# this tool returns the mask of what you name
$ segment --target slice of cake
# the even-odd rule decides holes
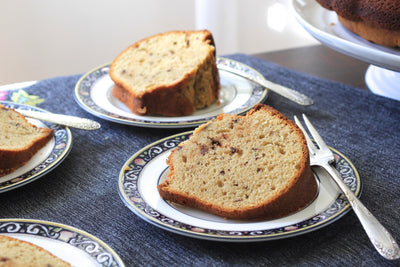
[[[111,64],[109,74],[115,85],[112,90],[112,94],[129,108],[133,113],[141,115],[159,114],[169,116],[179,116],[191,114],[196,110],[204,108],[215,102],[218,98],[220,86],[218,70],[216,64],[214,40],[210,32],[205,30],[199,31],[174,31],[160,34],[141,40],[127,48]]]
[[[12,109],[5,108],[4,106],[0,105],[0,176],[3,176],[13,171],[24,164],[31,159],[36,152],[46,145],[53,135],[53,130],[48,128],[39,128],[28,122],[24,116]]]
[[[303,134],[296,124],[271,107],[259,104],[244,116],[221,114],[214,120],[198,127],[194,132],[190,139],[183,142],[172,151],[167,161],[170,168],[170,173],[167,180],[157,186],[162,199],[200,209],[226,218],[237,219],[272,219],[282,217],[300,210],[309,204],[315,197],[317,193],[317,184],[310,165],[307,145]]]
[[[34,267],[62,267],[71,266],[70,264],[57,257],[41,247],[28,242],[4,235],[0,235],[0,267],[12,266],[19,267],[27,266]]]

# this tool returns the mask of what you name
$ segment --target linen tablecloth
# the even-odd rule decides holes
[[[122,165],[136,152],[145,146],[165,137],[191,129],[159,129],[130,126],[107,121],[96,117],[83,110],[74,100],[74,86],[82,74],[44,80],[22,90],[45,100],[36,106],[52,112],[80,116],[98,121],[103,125],[98,131],[85,131],[71,128],[73,139],[72,148],[67,158],[54,170],[37,180],[22,187],[0,194],[0,218],[38,219],[66,224],[86,231],[102,240],[117,252],[127,266],[228,266],[290,265],[307,266],[327,265],[332,266],[399,266],[400,261],[386,261],[374,249],[352,210],[339,220],[321,229],[295,237],[265,242],[245,243],[229,243],[190,238],[166,231],[150,224],[138,217],[125,206],[118,194],[118,178]],[[259,71],[269,80],[295,89],[313,98],[315,102],[314,106],[304,107],[288,101],[271,91],[265,102],[291,118],[296,115],[306,114],[328,144],[344,154],[354,165],[358,171],[363,184],[361,200],[392,234],[399,243],[400,198],[400,103],[353,87],[299,73],[254,57],[242,54],[234,54],[227,57],[244,63]],[[10,95],[0,91],[0,98],[10,100]]]

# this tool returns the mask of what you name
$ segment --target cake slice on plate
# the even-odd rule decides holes
[[[0,235],[0,266],[10,266],[21,267],[25,266],[38,267],[42,266],[45,267],[51,266],[52,267],[64,267],[71,266],[70,264],[57,257],[48,251],[43,248],[29,242],[8,236]]]
[[[3,176],[13,171],[17,168],[23,165],[32,158],[34,154],[47,144],[51,139],[53,135],[53,130],[48,128],[40,128],[28,122],[26,118],[15,110],[6,108],[0,104],[0,176]]]
[[[167,161],[170,171],[167,180],[157,186],[161,197],[165,200],[195,208],[221,216],[225,218],[246,220],[255,219],[272,219],[282,217],[303,209],[317,196],[317,184],[310,165],[308,149],[304,135],[295,123],[271,107],[259,104],[244,116],[221,114],[214,120],[198,127],[190,138],[177,146],[171,153]]]
[[[146,115],[157,114],[169,116],[179,116],[188,115],[199,109],[205,108],[215,102],[218,98],[220,86],[218,70],[216,64],[214,40],[210,32],[206,30],[199,31],[173,31],[155,35],[142,40],[135,43],[122,52],[111,64],[109,74],[115,85],[112,90],[112,94],[123,103],[134,113],[140,115]]]

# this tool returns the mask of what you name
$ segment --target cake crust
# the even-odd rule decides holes
[[[189,140],[183,142],[173,150],[167,160],[170,170],[167,180],[157,186],[162,199],[199,209],[225,218],[247,220],[273,219],[282,217],[298,211],[306,206],[315,198],[317,191],[317,185],[309,163],[309,156],[306,141],[300,129],[283,115],[271,107],[264,105],[258,105],[244,116],[221,114],[212,122],[199,126]],[[253,136],[251,131],[258,131],[263,126],[238,130],[238,136],[244,135],[243,140],[236,140],[236,136],[232,138],[230,130],[222,129],[215,131],[214,126],[219,124],[232,125],[232,132],[237,130],[241,121],[252,120],[255,115],[258,119],[263,118],[267,120],[271,118],[285,128],[286,134],[295,135],[296,151],[294,157],[288,149],[287,156],[296,158],[295,166],[291,165],[286,171],[291,174],[283,174],[285,181],[280,184],[280,170],[268,171],[269,168],[280,168],[279,164],[291,164],[288,159],[278,163],[273,161],[284,159],[284,155],[273,156],[269,155],[261,155],[264,151],[255,146],[271,146],[273,151],[279,151],[279,146],[285,142],[279,140],[279,145],[267,144],[267,138],[260,137],[260,141],[245,145],[244,143],[251,139],[270,134],[275,135],[276,125],[270,130],[259,132]],[[208,162],[203,158],[210,155],[212,161]],[[192,158],[193,153],[198,153],[198,157]],[[192,177],[186,173],[195,173]],[[244,126],[251,125],[244,121]],[[265,177],[271,175],[270,181]]]
[[[191,114],[196,110],[209,106],[218,99],[220,86],[218,70],[216,65],[215,50],[215,44],[211,33],[205,29],[200,31],[173,31],[159,34],[144,39],[135,43],[118,55],[111,65],[109,74],[115,84],[112,90],[112,95],[122,102],[134,113],[140,115],[146,115],[157,114],[169,116],[182,116]]]
[[[383,29],[372,27],[366,24],[361,21],[352,21],[338,15],[338,20],[348,29],[354,33],[371,42],[385,46],[392,47],[400,47],[400,31],[392,31],[387,29]]]
[[[344,26],[354,33],[359,35],[369,41],[382,45],[392,47],[400,47],[400,1],[396,0],[366,0],[362,1],[356,0],[316,0],[319,4],[325,8],[336,12],[339,20]]]

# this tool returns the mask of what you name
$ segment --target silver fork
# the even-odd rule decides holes
[[[296,123],[303,132],[307,141],[310,157],[310,162],[311,166],[319,166],[325,169],[333,179],[346,197],[362,225],[372,243],[378,252],[385,258],[391,260],[400,259],[400,252],[399,247],[395,240],[391,235],[384,227],[370,212],[340,178],[339,174],[336,169],[330,164],[334,162],[334,156],[332,152],[312,125],[306,116],[303,113],[303,118],[306,125],[317,145],[314,144],[298,119],[294,115],[294,119]]]

